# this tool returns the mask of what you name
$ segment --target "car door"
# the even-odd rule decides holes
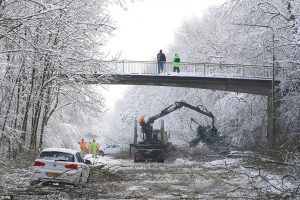
[[[107,147],[106,145],[105,152],[104,153],[108,155],[111,154],[112,154],[113,149],[112,146],[114,145],[108,145]]]
[[[119,152],[119,145],[112,145],[112,149],[111,147],[112,151],[112,154],[115,154]]]
[[[82,170],[82,181],[85,182],[87,181],[89,174],[89,167],[85,164],[84,160],[79,152],[77,154],[76,152],[77,162],[78,160],[78,165],[80,165]]]

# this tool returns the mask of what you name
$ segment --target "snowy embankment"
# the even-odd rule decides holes
[[[32,187],[29,186],[28,179],[30,175],[27,168],[22,168],[12,169],[8,171],[1,171],[1,184],[0,188],[3,195],[11,195],[16,199],[32,199],[51,198],[68,199],[72,198],[91,199],[128,199],[132,198],[145,199],[171,199],[188,198],[211,199],[276,199],[280,198],[295,199],[300,199],[300,194],[299,190],[300,182],[297,178],[291,175],[285,176],[283,171],[287,170],[274,165],[269,164],[263,167],[263,162],[259,166],[239,158],[227,158],[203,162],[180,158],[164,163],[134,163],[128,159],[117,159],[105,156],[94,159],[88,184],[79,187],[69,186],[49,186],[39,185]]]

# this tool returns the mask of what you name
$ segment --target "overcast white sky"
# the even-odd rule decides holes
[[[130,3],[126,11],[118,7],[112,7],[112,15],[117,24],[118,29],[116,30],[107,47],[111,52],[111,56],[119,52],[122,52],[121,59],[132,60],[151,60],[156,59],[156,55],[160,49],[167,51],[169,45],[173,44],[176,31],[184,21],[196,17],[202,17],[209,7],[220,5],[227,0],[138,0],[134,3]],[[122,98],[128,86],[116,85],[111,85],[105,93],[107,106],[113,109],[116,102]]]
[[[160,49],[167,51],[169,45],[171,45],[174,41],[175,32],[184,21],[196,16],[200,17],[212,6],[220,5],[227,0],[140,0],[127,4],[128,10],[126,11],[118,7],[112,7],[112,15],[117,24],[118,29],[114,32],[114,36],[108,44],[108,47],[113,55],[118,52],[122,52],[122,59],[131,60],[152,60],[156,58],[156,55]]]

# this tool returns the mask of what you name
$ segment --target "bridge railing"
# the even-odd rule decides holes
[[[271,79],[273,74],[272,66],[256,65],[247,65],[231,64],[209,63],[198,63],[180,62],[180,75],[194,76],[217,77],[223,77],[246,78],[258,78]],[[102,64],[113,73],[122,74],[142,74],[157,75],[158,71],[157,62],[151,61],[106,61]],[[163,75],[168,75],[178,74],[175,72],[173,72],[173,66],[172,62],[164,62],[164,68]],[[282,68],[276,67],[276,77],[281,77],[285,76],[286,72]]]
[[[272,78],[272,66],[246,65],[231,64],[209,63],[195,63],[182,62],[180,65],[180,74],[184,75],[193,76],[205,76],[228,77],[232,77],[255,78]],[[149,61],[107,61],[102,64],[112,72],[122,74],[147,74],[158,75],[157,62]],[[173,72],[173,62],[165,62],[164,65],[164,71],[162,74],[166,75],[169,74],[178,74]]]

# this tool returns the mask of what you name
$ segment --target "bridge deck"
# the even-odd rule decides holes
[[[272,87],[272,80],[268,79],[260,79],[238,78],[211,77],[180,76],[157,75],[133,74],[120,74],[106,75],[104,79],[103,76],[104,75],[95,74],[91,75],[80,75],[80,80],[87,84],[112,84],[135,85],[146,85],[161,86],[180,87],[184,87],[205,89],[225,91],[254,94],[259,95],[270,95]],[[276,84],[280,83],[276,80]]]
[[[83,81],[88,84],[99,84],[97,83],[114,84],[145,85],[166,86],[198,88],[216,90],[263,95],[270,95],[272,90],[272,81],[274,78],[274,84],[277,85],[280,79],[290,73],[287,69],[277,67],[276,69],[271,66],[255,65],[226,64],[218,63],[190,63],[184,62],[180,63],[180,75],[173,72],[173,66],[171,62],[164,63],[164,74],[157,74],[157,63],[152,61],[104,61],[100,63],[100,68],[89,68],[89,67],[81,69],[76,68],[73,78],[75,78],[79,81]],[[106,69],[106,72],[101,72],[97,69]],[[295,68],[289,68],[292,72]]]

